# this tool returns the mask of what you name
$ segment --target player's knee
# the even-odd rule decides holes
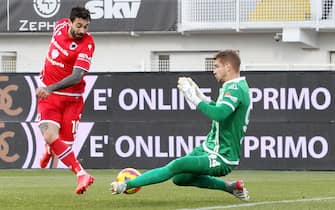
[[[184,164],[182,160],[180,159],[176,159],[174,160],[168,164],[168,167],[170,171],[174,174],[176,174],[182,172],[183,167],[184,169]]]
[[[57,139],[57,136],[53,134],[47,133],[43,135],[44,139],[47,144],[51,144],[53,141]]]
[[[186,182],[186,181],[182,175],[176,175],[178,176],[174,176],[172,179],[172,181],[175,185],[180,186],[186,186],[188,182]]]
[[[58,134],[53,132],[47,131],[43,132],[42,134],[46,143],[50,144],[51,143],[56,139],[58,138]]]
[[[181,180],[173,178],[172,181],[175,185],[180,186],[185,186],[183,182],[181,182]]]
[[[59,137],[58,132],[59,128],[51,124],[45,123],[43,123],[39,126],[45,141],[47,141],[45,142],[49,144],[51,143]]]

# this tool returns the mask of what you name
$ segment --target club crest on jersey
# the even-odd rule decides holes
[[[71,50],[75,50],[76,49],[78,45],[74,42],[73,41],[70,45],[69,49]]]
[[[92,44],[88,44],[88,49],[91,50],[92,48]]]

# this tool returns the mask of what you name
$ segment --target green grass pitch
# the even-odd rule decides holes
[[[0,174],[0,210],[74,210],[78,209],[87,210],[109,210],[113,209],[128,210],[140,209],[149,210],[199,209],[203,210],[216,209],[241,209],[245,210],[282,209],[335,209],[335,172],[277,171],[253,171],[235,170],[224,179],[231,181],[240,178],[244,180],[249,191],[251,198],[250,202],[243,202],[226,193],[214,190],[200,189],[192,187],[176,187],[169,181],[159,184],[143,187],[138,193],[131,195],[112,195],[109,190],[109,184],[115,177],[119,170],[87,170],[96,178],[95,182],[84,195],[77,196],[74,192],[76,185],[76,178],[67,170],[56,169],[50,170],[9,170],[1,169]]]

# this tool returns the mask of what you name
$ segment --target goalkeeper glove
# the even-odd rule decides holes
[[[193,104],[197,107],[197,106],[202,100],[197,96],[195,88],[191,86],[191,85],[186,77],[180,77],[178,80],[178,88],[183,94],[187,101],[188,101]]]
[[[198,86],[192,79],[193,78],[188,77],[187,79],[188,81],[195,90],[196,91],[196,95],[203,101],[207,103],[210,103],[211,102],[210,98],[204,95],[200,90]]]

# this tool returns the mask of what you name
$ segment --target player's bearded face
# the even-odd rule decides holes
[[[86,33],[87,33],[88,29],[89,21],[81,18],[76,18],[72,23],[70,20],[70,25],[69,32],[71,37],[77,40],[81,40]]]

